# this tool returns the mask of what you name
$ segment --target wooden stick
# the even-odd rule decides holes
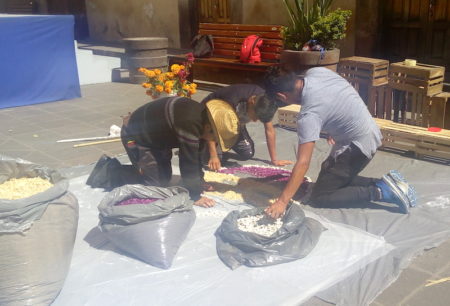
[[[117,139],[111,139],[99,141],[84,143],[74,145],[73,147],[81,147],[93,145],[107,143],[116,142],[122,140],[119,138],[115,138]]]
[[[120,138],[120,136],[100,136],[98,137],[90,137],[82,138],[68,139],[58,140],[57,143],[72,142],[85,141],[98,140],[111,139],[116,138]]]

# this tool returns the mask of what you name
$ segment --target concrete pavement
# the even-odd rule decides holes
[[[73,143],[55,143],[60,139],[102,136],[106,136],[112,124],[121,125],[120,115],[124,115],[150,100],[142,86],[122,83],[105,83],[99,84],[82,86],[82,98],[72,100],[55,102],[5,109],[0,109],[0,153],[25,159],[54,168],[62,168],[95,163],[102,154],[116,156],[125,153],[120,142],[77,148],[73,148]],[[396,305],[450,305],[450,281],[426,287],[427,280],[434,280],[450,277],[450,240],[436,248],[427,251],[421,256],[415,259],[410,266],[405,269],[397,280],[374,301],[373,305],[381,306]],[[306,305],[329,305],[313,297]],[[210,92],[200,90],[193,98],[200,100]],[[444,171],[449,171],[448,166],[442,166]],[[393,153],[383,153],[388,155]]]

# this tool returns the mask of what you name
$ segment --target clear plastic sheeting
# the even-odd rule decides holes
[[[352,227],[329,221],[309,211],[305,211],[306,216],[317,220],[329,230],[323,232],[316,246],[308,256],[300,260],[274,266],[258,268],[242,267],[233,271],[223,264],[217,255],[214,232],[220,225],[225,214],[236,209],[246,209],[250,207],[230,205],[223,202],[210,209],[195,207],[197,219],[184,243],[180,248],[171,268],[164,271],[119,253],[115,247],[107,241],[98,229],[97,205],[105,194],[99,189],[93,189],[84,184],[87,176],[71,179],[71,190],[79,197],[80,207],[80,225],[71,268],[64,287],[54,305],[231,305],[290,305],[297,304],[343,279],[391,250],[391,246],[382,238]]]

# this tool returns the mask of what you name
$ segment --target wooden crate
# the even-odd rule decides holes
[[[445,67],[429,65],[417,63],[416,66],[406,66],[404,62],[399,62],[390,64],[389,71],[389,86],[394,89],[411,92],[417,92],[427,96],[431,96],[442,92],[444,79]]]
[[[297,130],[297,118],[301,108],[301,106],[296,104],[292,104],[287,106],[279,108],[278,111],[278,124],[282,127],[293,130]]]
[[[426,156],[436,157],[442,159],[450,160],[450,130],[443,130],[439,132],[430,132],[426,128],[397,123],[387,120],[375,118],[375,120],[380,128],[383,136],[383,147],[390,148],[414,152],[415,156],[419,158]]]
[[[361,97],[368,107],[370,113],[375,117],[384,118],[385,108],[383,100],[386,92],[385,89],[388,83],[388,71],[389,63],[387,60],[363,57],[354,56],[341,59],[338,65],[338,73],[343,77],[348,80],[351,85],[357,90]]]
[[[365,85],[368,86],[374,86],[384,84],[388,81],[388,73],[389,61],[381,59],[370,58],[364,57],[353,56],[351,57],[343,58],[339,60],[338,67],[338,73],[345,78],[351,83],[355,86]]]
[[[433,127],[438,127],[448,129],[450,129],[450,92],[443,92],[431,97],[427,97],[427,103],[425,104],[425,108],[424,112],[426,111],[427,115],[425,118],[425,124],[424,126],[428,127],[432,126]]]
[[[369,97],[367,106],[369,111],[374,117],[381,118],[386,118],[391,116],[392,107],[391,103],[391,99],[387,98],[388,91],[388,87],[387,83],[369,87]]]

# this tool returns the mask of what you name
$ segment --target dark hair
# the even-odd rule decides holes
[[[263,94],[264,95],[259,95],[255,97],[255,112],[257,117],[261,122],[265,123],[270,122],[275,114],[276,110],[277,112],[278,107],[275,101],[271,100],[267,95]]]
[[[299,77],[295,73],[282,70],[280,67],[274,66],[269,68],[266,73],[264,77],[264,85],[266,92],[270,99],[276,100],[277,93],[281,93],[290,92],[295,89],[296,82]]]

